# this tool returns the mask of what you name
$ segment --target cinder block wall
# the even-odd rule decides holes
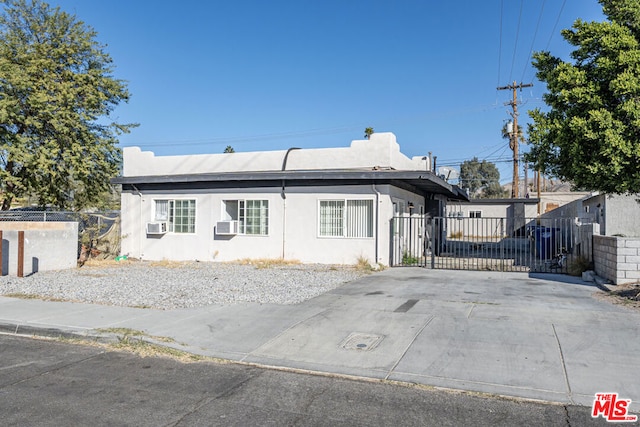
[[[14,222],[0,222],[0,228],[3,232],[2,241],[2,274],[16,276],[18,263],[18,231],[24,231],[25,240],[24,245],[24,275],[29,275],[38,271],[67,269],[76,267],[78,252],[78,222],[25,222],[18,221]]]
[[[595,271],[599,276],[609,280],[616,285],[640,281],[640,238],[615,237],[607,236],[593,235],[594,240],[593,255]]]

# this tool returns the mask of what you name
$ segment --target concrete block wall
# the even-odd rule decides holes
[[[631,283],[640,281],[640,238],[603,236],[598,235],[594,235],[593,255],[595,271],[599,276],[609,280],[617,285],[620,284]]]
[[[24,276],[29,275],[39,271],[75,268],[77,264],[78,250],[78,222],[27,222],[17,221],[15,222],[0,222],[0,230],[2,230],[2,260],[2,271],[3,275],[17,276],[18,262],[18,231],[24,231]]]

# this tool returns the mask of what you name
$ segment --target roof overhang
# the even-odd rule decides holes
[[[389,184],[421,194],[441,194],[451,199],[469,201],[468,195],[458,187],[450,184],[428,171],[367,170],[311,170],[309,171],[274,171],[240,172],[141,176],[119,177],[112,179],[112,184],[120,184],[124,187],[131,186],[141,189],[160,189],[217,188],[246,187],[250,186],[259,187],[284,186],[290,187],[301,186],[357,185],[370,184]]]

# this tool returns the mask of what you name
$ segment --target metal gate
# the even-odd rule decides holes
[[[589,224],[582,225],[573,218],[556,218],[552,219],[515,217],[488,218],[439,217],[433,218],[415,217],[394,217],[391,222],[392,247],[390,266],[421,266],[438,269],[476,270],[567,273],[569,264],[579,256],[591,260],[593,227]]]
[[[430,242],[429,229],[432,225],[429,223],[424,215],[415,215],[413,216],[403,216],[393,217],[391,221],[390,240],[390,251],[391,257],[390,262],[390,266],[426,266],[427,262],[427,250]]]

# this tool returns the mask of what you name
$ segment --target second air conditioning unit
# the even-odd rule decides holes
[[[234,235],[238,234],[238,221],[233,220],[231,221],[220,221],[216,223],[216,229],[215,231],[217,235]]]

